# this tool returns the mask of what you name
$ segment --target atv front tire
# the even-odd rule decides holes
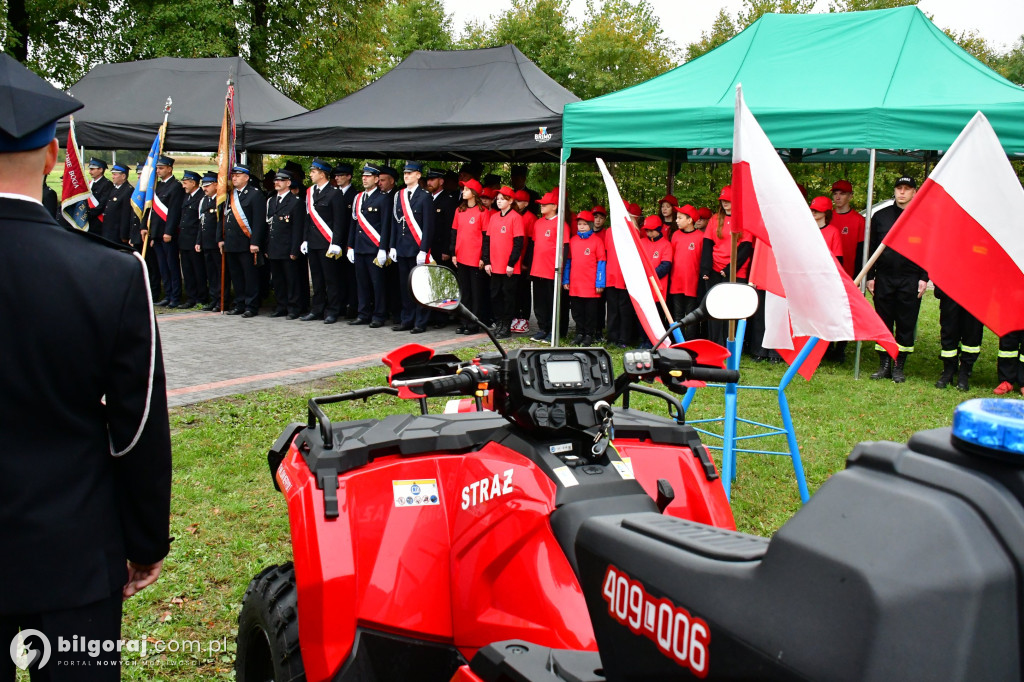
[[[235,668],[237,682],[304,682],[306,678],[300,652],[298,633],[296,584],[293,563],[267,567],[251,581],[244,596],[239,619]]]

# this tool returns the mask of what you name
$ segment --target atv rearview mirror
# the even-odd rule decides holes
[[[424,306],[440,310],[451,311],[458,307],[460,299],[460,289],[455,275],[450,269],[434,265],[417,266],[410,272],[410,285],[413,296],[417,302]]]
[[[723,282],[713,287],[708,291],[703,304],[709,317],[720,320],[737,320],[749,318],[758,308],[758,299],[756,290],[747,284]]]

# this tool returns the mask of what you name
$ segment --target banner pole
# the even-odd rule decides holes
[[[865,266],[854,282],[861,288],[862,295],[866,290],[866,284],[863,280],[865,274],[880,254],[883,247],[881,244],[875,255],[869,258],[870,242],[870,231],[873,209],[874,184],[876,167],[876,149],[872,148],[869,157],[869,168],[865,220],[865,231],[862,256]],[[862,350],[862,342],[858,340],[856,348],[854,372],[855,380],[859,379]]]
[[[557,347],[559,342],[559,322],[561,313],[561,301],[563,261],[563,246],[566,200],[567,158],[571,150],[563,147],[560,154],[559,183],[559,192],[557,212],[556,240],[553,297],[551,328],[551,347]]]

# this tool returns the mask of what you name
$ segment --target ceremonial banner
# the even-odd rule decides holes
[[[61,200],[61,212],[63,216],[73,227],[85,231],[89,229],[87,210],[98,205],[90,189],[88,180],[79,157],[79,151],[75,134],[74,117],[70,116],[66,150]]]
[[[163,139],[166,129],[166,121],[160,127],[149,152],[143,168],[140,174],[134,191],[131,198],[132,207],[137,217],[142,220],[145,211],[150,209],[153,205],[156,179],[155,168],[157,159],[161,154]]]
[[[217,196],[216,202],[218,207],[228,199],[229,190],[232,186],[230,180],[231,171],[235,161],[236,130],[233,99],[234,95],[234,86],[229,83],[225,100],[225,106],[218,148],[218,173]]]

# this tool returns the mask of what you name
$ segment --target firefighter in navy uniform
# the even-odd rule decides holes
[[[266,208],[265,197],[258,186],[250,182],[250,171],[246,166],[237,165],[232,168],[231,180],[233,187],[229,192],[225,207],[224,236],[219,245],[226,256],[226,262],[234,291],[233,308],[224,312],[230,315],[240,315],[243,319],[257,316],[260,304],[258,267],[264,265],[266,238]]]
[[[348,324],[357,325],[368,324],[372,329],[384,326],[387,313],[385,292],[384,267],[387,263],[387,246],[391,239],[392,217],[392,201],[377,188],[380,172],[375,166],[365,165],[362,172],[363,191],[355,195],[347,258],[354,266],[357,285],[358,303],[357,318]]]
[[[51,658],[41,670],[39,659],[26,661],[33,680],[111,682],[120,679],[120,653],[113,647],[95,653],[64,651],[56,643],[77,636],[89,641],[119,641],[123,600],[156,581],[169,548],[171,450],[162,355],[143,262],[128,249],[94,235],[60,227],[40,203],[42,179],[57,160],[56,122],[82,105],[33,74],[4,53],[0,55],[0,94],[7,108],[0,120],[0,264],[6,295],[0,298],[0,319],[10,333],[0,334],[0,356],[6,360],[0,383],[0,543],[4,555],[0,565],[0,681],[14,681],[16,669],[8,653],[19,631],[38,630],[51,644]],[[39,637],[28,633],[25,642],[40,651]],[[73,347],[74,362],[63,361]]]
[[[106,162],[100,159],[92,158],[89,163],[87,171],[90,175],[89,188],[97,203],[95,207],[87,208],[89,230],[97,234],[103,234],[103,223],[105,219],[100,217],[104,215],[107,201],[113,189],[113,183],[104,176],[108,166]]]
[[[342,207],[342,196],[329,180],[331,165],[319,159],[313,159],[309,174],[312,183],[304,196],[306,213],[304,242],[300,246],[301,252],[307,255],[313,290],[310,313],[300,318],[304,321],[323,320],[325,324],[335,324],[342,312],[341,271],[337,258],[341,255],[346,221]]]
[[[997,396],[1012,392],[1015,384],[1020,388],[1020,392],[1024,396],[1024,330],[1017,330],[1000,337],[997,361],[997,373],[1000,382],[993,391]]]
[[[338,242],[342,246],[347,248],[351,240],[350,235],[353,228],[353,205],[357,192],[352,183],[353,168],[348,164],[340,164],[332,170],[332,181],[341,195],[342,225],[342,233]],[[353,262],[347,258],[338,257],[337,261],[341,271],[341,297],[342,311],[346,317],[352,320],[356,320],[358,304],[356,275]]]
[[[199,216],[200,228],[193,249],[203,258],[209,302],[202,307],[204,311],[220,312],[222,272],[221,265],[222,256],[218,247],[223,213],[223,205],[217,207],[217,189],[218,177],[216,172],[208,172],[200,179],[203,195],[199,205]]]
[[[400,323],[391,328],[395,331],[410,331],[415,334],[425,332],[431,310],[417,305],[411,291],[408,275],[416,265],[427,263],[434,233],[434,213],[433,200],[429,193],[419,187],[419,181],[422,174],[422,165],[417,162],[407,162],[404,168],[405,187],[397,190],[393,206],[394,225],[389,243],[389,256],[399,264],[399,279],[402,307]]]
[[[134,215],[130,202],[134,187],[127,182],[128,167],[121,164],[113,164],[111,171],[112,187],[105,204],[101,230],[102,236],[112,242],[122,244],[128,244],[130,236],[131,222]]]
[[[161,277],[164,288],[164,298],[155,304],[174,308],[181,307],[181,275],[179,253],[177,242],[182,204],[185,192],[180,183],[173,175],[174,159],[168,156],[160,156],[156,163],[157,180],[154,192],[153,206],[150,221],[150,234],[154,244]]]
[[[141,218],[136,214],[133,207],[130,222],[130,231],[129,244],[133,249],[141,254],[145,245],[145,260],[147,267],[151,289],[151,300],[156,301],[160,298],[161,282],[160,273],[154,246],[154,240],[148,237],[147,225],[150,219],[151,208],[143,213]],[[139,162],[136,168],[137,177],[141,177],[144,167],[144,162]]]
[[[270,262],[272,277],[277,305],[272,317],[285,317],[290,320],[298,319],[301,305],[300,289],[305,281],[305,270],[300,268],[298,257],[305,230],[305,212],[301,199],[290,191],[291,174],[282,170],[275,174],[274,182],[276,193],[268,199],[266,216],[268,231],[267,256]]]
[[[935,388],[946,388],[956,375],[958,391],[968,391],[973,367],[981,351],[983,324],[946,293],[935,287],[934,293],[940,304],[940,355],[943,365],[942,373],[935,384]]]
[[[185,300],[181,308],[192,308],[199,304],[205,305],[209,302],[206,284],[205,262],[201,254],[196,252],[195,248],[198,238],[200,226],[200,204],[204,195],[200,188],[201,175],[193,171],[184,171],[182,178],[182,186],[185,192],[182,204],[178,240],[179,254]]]
[[[927,286],[928,276],[925,270],[892,249],[886,249],[869,272],[866,286],[873,295],[876,312],[893,334],[898,347],[897,359],[894,363],[881,346],[876,345],[880,360],[879,369],[871,375],[872,379],[892,378],[895,383],[905,382],[904,367],[908,355],[913,352],[916,326],[920,308],[921,298]],[[873,214],[870,230],[870,250],[874,252],[912,199],[916,192],[916,182],[913,177],[903,176],[896,181],[894,189],[895,203]]]
[[[395,325],[401,325],[402,311],[401,283],[399,273],[400,269],[396,260],[389,255],[392,265],[385,267],[385,305]],[[378,189],[388,200],[393,206],[397,199],[396,183],[398,178],[398,171],[390,166],[385,165],[379,167],[381,172],[379,178]],[[394,219],[392,229],[394,230]]]

